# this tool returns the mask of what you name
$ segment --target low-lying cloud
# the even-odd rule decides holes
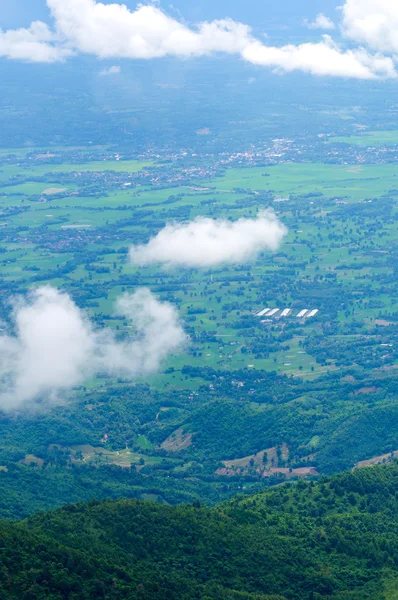
[[[296,45],[270,46],[254,36],[251,26],[227,18],[191,25],[172,17],[155,5],[140,5],[134,10],[116,2],[106,4],[92,0],[46,0],[54,22],[54,31],[43,22],[35,22],[27,29],[0,31],[0,57],[39,62],[51,62],[63,60],[76,53],[90,54],[102,59],[149,59],[170,56],[187,58],[219,53],[234,54],[253,64],[271,68],[283,73],[298,70],[321,76],[336,76],[363,79],[392,78],[398,76],[395,68],[398,45],[398,6],[395,0],[347,0],[341,8],[339,27],[340,38],[348,40],[348,47],[334,41],[328,36],[319,41]],[[338,26],[321,12],[313,21],[305,20],[309,28],[331,30]]]
[[[256,219],[243,218],[233,222],[223,219],[216,220],[208,218],[200,217],[191,222],[185,223],[170,223],[145,245],[133,246],[130,250],[130,260],[137,265],[163,264],[167,266],[202,267],[210,267],[225,264],[239,264],[252,259],[262,251],[267,250],[276,251],[287,233],[287,229],[278,219],[272,211],[261,211]]]
[[[131,340],[121,342],[116,340],[114,332],[109,329],[96,329],[85,313],[73,301],[69,295],[51,287],[41,287],[30,294],[28,298],[16,302],[13,313],[14,335],[0,335],[0,408],[4,410],[14,410],[48,400],[56,399],[61,392],[80,385],[99,373],[132,377],[156,371],[162,361],[168,355],[181,349],[186,339],[177,311],[171,304],[159,302],[148,289],[141,289],[133,294],[125,294],[116,301],[116,312],[127,319],[134,327],[135,333]]]

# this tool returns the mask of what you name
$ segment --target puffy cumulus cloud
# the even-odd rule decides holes
[[[367,79],[396,77],[394,58],[378,54],[373,54],[361,47],[345,50],[340,48],[328,38],[316,43],[275,47],[266,45],[254,37],[250,26],[228,19],[223,19],[191,26],[167,14],[156,5],[139,5],[134,11],[116,1],[106,4],[93,0],[46,0],[54,21],[55,30],[53,34],[44,23],[36,22],[28,29],[0,32],[0,55],[11,58],[49,62],[63,59],[76,52],[86,53],[102,58],[148,59],[168,56],[183,57],[201,56],[219,52],[237,55],[254,64],[268,67],[285,72],[299,70],[313,74]],[[368,45],[372,51],[396,52],[397,9],[391,0],[347,0],[342,9],[342,33],[349,38]],[[312,23],[307,23],[309,27],[331,29],[335,25],[321,12]]]
[[[324,35],[321,43],[306,43],[299,45],[288,45],[280,47],[273,47],[264,45],[255,41],[244,50],[243,57],[250,62],[259,65],[271,67],[275,69],[287,72],[299,70],[320,76],[334,76],[349,77],[361,79],[374,79],[380,77],[396,77],[394,62],[391,58],[380,55],[371,55],[363,49],[349,50],[344,51],[339,48],[328,35]]]
[[[217,220],[200,217],[191,222],[179,224],[175,223],[169,224],[145,245],[133,246],[130,250],[130,259],[135,265],[163,264],[170,266],[199,267],[209,267],[224,264],[237,264],[248,261],[264,250],[276,250],[287,233],[287,229],[271,211],[263,211],[254,219],[243,218],[233,222],[221,219]]]
[[[72,54],[71,50],[58,44],[54,45],[56,38],[45,23],[38,21],[31,24],[30,29],[23,28],[15,30],[4,31],[0,30],[0,57],[35,62],[49,63],[63,60]]]
[[[136,58],[147,59],[169,55],[180,56],[195,56],[218,52],[237,53],[247,45],[250,32],[250,27],[228,19],[202,23],[195,29],[191,29],[154,6],[142,5],[132,12],[123,4],[105,4],[91,0],[46,0],[56,22],[58,32],[75,48],[82,52],[93,54],[103,58],[115,57],[122,58]]]
[[[306,20],[305,21],[306,26],[310,29],[318,29],[331,30],[335,29],[335,25],[333,21],[322,13],[319,13],[316,17],[314,21],[310,21]]]
[[[177,311],[171,304],[159,302],[148,289],[142,289],[131,295],[127,294],[117,301],[116,308],[118,313],[133,323],[136,333],[132,340],[121,342],[116,340],[112,331],[108,329],[97,330],[69,296],[51,287],[42,287],[33,292],[28,299],[17,301],[13,314],[15,334],[0,336],[0,408],[4,410],[18,409],[56,397],[61,391],[73,388],[98,373],[108,373],[112,375],[136,376],[156,370],[163,359],[171,352],[177,351],[184,343],[186,337],[180,324]]]
[[[30,29],[10,30],[0,34],[0,55],[10,58],[48,62],[61,60],[75,51],[94,55],[100,58],[132,58],[147,59],[168,56],[190,57],[210,54],[214,52],[237,53],[241,52],[251,39],[249,26],[227,19],[201,23],[196,27],[192,28],[169,16],[159,8],[152,5],[139,5],[136,10],[130,10],[126,5],[115,3],[105,4],[91,0],[47,0],[55,25],[56,33],[52,33],[46,24],[39,22],[33,23]],[[57,40],[57,46],[51,43]]]
[[[347,0],[342,8],[343,16],[343,21],[342,28],[344,35],[359,43],[364,44],[377,51],[391,53],[398,53],[398,4],[396,0]]]

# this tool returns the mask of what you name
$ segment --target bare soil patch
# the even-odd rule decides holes
[[[173,433],[161,444],[161,448],[170,452],[179,452],[189,447],[192,443],[192,434],[184,434],[183,428],[180,428]]]
[[[42,194],[47,195],[52,195],[60,193],[63,193],[69,190],[66,188],[48,188],[42,192]]]
[[[358,462],[354,467],[354,469],[365,467],[369,467],[377,465],[384,463],[388,463],[398,457],[398,450],[391,453],[386,454],[374,457],[370,459]]]

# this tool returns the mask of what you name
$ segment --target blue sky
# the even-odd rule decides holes
[[[267,20],[278,21],[281,25],[292,20],[300,20],[304,17],[311,18],[321,11],[333,17],[336,8],[341,2],[334,0],[308,0],[281,0],[277,1],[271,0],[195,0],[175,0],[171,2],[160,2],[161,7],[171,12],[170,4],[178,8],[186,19],[197,21],[228,17],[255,25],[260,22],[265,24]],[[44,0],[2,0],[1,4],[0,25],[3,29],[29,25],[34,19],[49,20],[49,13]],[[131,0],[127,0],[123,3],[133,9],[137,6],[138,2]],[[112,2],[105,0],[105,5]]]

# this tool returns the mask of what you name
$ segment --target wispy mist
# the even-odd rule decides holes
[[[51,287],[41,287],[30,294],[28,298],[17,300],[14,306],[13,316],[15,335],[0,335],[0,369],[1,373],[0,408],[4,410],[12,410],[47,400],[55,400],[61,392],[82,384],[88,379],[100,373],[133,377],[157,370],[162,360],[170,353],[178,351],[183,345],[186,337],[180,324],[177,310],[171,304],[159,302],[148,289],[141,289],[133,294],[126,294],[117,300],[116,311],[131,322],[135,330],[134,338],[123,342],[117,341],[111,329],[96,329],[83,310],[78,308],[69,295]]]

